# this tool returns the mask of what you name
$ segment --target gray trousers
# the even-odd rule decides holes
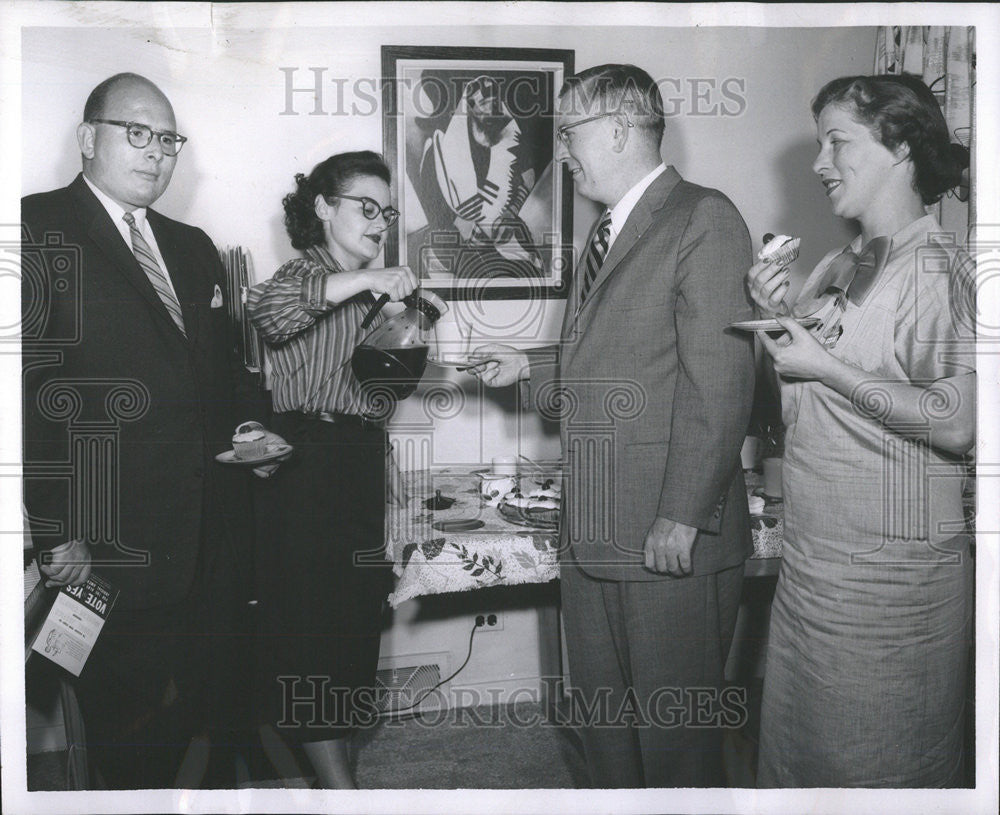
[[[724,669],[733,635],[741,593],[744,565],[710,575],[635,582],[597,580],[584,573],[570,555],[561,564],[561,597],[570,675],[570,717],[582,736],[591,784],[603,788],[724,786],[720,747],[725,728],[742,726],[747,712],[740,690],[724,691]]]

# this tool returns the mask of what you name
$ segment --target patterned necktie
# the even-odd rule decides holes
[[[581,308],[608,252],[610,235],[611,221],[610,211],[606,211],[588,247],[584,275],[579,304]]]
[[[165,307],[182,334],[186,335],[181,309],[177,298],[171,288],[149,245],[143,237],[136,224],[134,216],[130,211],[123,214],[123,220],[129,225],[133,251],[136,258]]]

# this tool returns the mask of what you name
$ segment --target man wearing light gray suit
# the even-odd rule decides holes
[[[752,339],[726,329],[731,322],[752,317],[741,274],[751,263],[749,234],[737,210],[722,193],[686,182],[659,157],[664,123],[661,93],[649,75],[632,65],[603,65],[568,79],[559,96],[557,159],[565,163],[580,194],[605,206],[577,268],[558,346],[522,351],[496,344],[477,348],[474,374],[491,387],[520,383],[538,410],[559,415],[565,474],[561,530],[561,594],[575,716],[581,726],[591,784],[600,787],[681,787],[722,785],[721,742],[723,728],[742,724],[741,698],[723,692],[723,674],[739,603],[744,561],[753,549],[739,451],[748,425],[754,382]]]

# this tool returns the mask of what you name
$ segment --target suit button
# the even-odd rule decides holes
[[[196,467],[193,473],[195,477],[200,478],[204,475],[204,467]]]

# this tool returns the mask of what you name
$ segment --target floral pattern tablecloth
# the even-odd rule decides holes
[[[481,503],[478,475],[462,470],[437,469],[403,472],[403,484],[408,500],[405,506],[388,506],[386,522],[387,551],[394,564],[397,586],[388,599],[393,607],[418,596],[483,588],[491,586],[549,582],[559,576],[557,555],[558,531],[519,526],[501,517],[496,508]],[[769,501],[763,516],[753,517],[754,558],[780,558],[783,528],[780,502]],[[468,531],[440,531],[433,523],[467,520],[483,521],[482,527]],[[445,498],[454,498],[456,502],[447,509],[429,510],[424,503],[439,490]],[[759,490],[759,484],[748,478],[748,490]]]
[[[409,497],[406,507],[388,506],[386,527],[388,553],[393,561],[398,584],[389,598],[392,607],[420,595],[470,590],[492,586],[548,582],[558,577],[557,549],[559,532],[516,525],[505,520],[494,507],[482,504],[479,493],[479,476],[468,472],[444,469],[403,472],[404,491]],[[452,522],[465,519],[483,521],[483,527],[467,532],[444,532],[434,528],[435,522]],[[445,498],[455,498],[454,504],[448,509],[428,510],[424,503],[439,490]]]

